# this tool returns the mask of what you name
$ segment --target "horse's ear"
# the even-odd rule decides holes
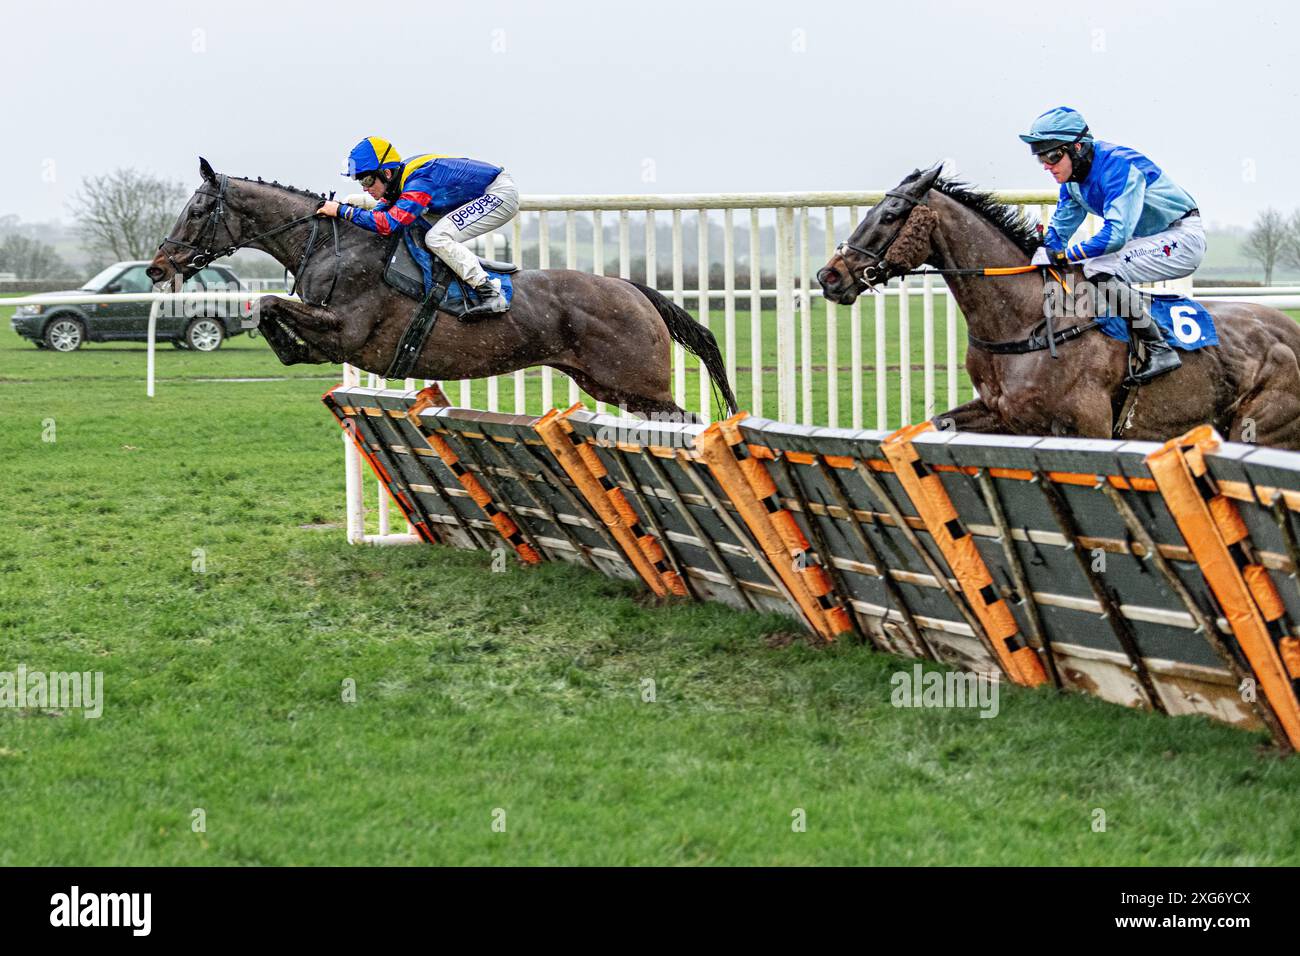
[[[218,179],[217,175],[205,158],[200,157],[200,164],[199,168],[201,176],[208,182],[214,182]]]
[[[918,171],[918,177],[911,187],[914,196],[920,197],[929,191],[934,185],[943,170],[943,163],[939,162],[923,172]]]

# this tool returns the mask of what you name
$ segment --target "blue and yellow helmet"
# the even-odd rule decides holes
[[[347,170],[343,175],[352,178],[382,169],[399,168],[402,164],[400,155],[388,140],[376,136],[369,136],[359,142],[350,152],[347,161]]]
[[[1020,134],[1019,138],[1024,142],[1030,144],[1031,150],[1036,153],[1048,150],[1057,146],[1078,142],[1091,142],[1093,138],[1081,113],[1069,107],[1061,106],[1043,113],[1034,120],[1028,133]]]

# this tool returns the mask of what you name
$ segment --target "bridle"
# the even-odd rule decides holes
[[[841,241],[836,251],[843,259],[845,251],[851,251],[863,256],[875,259],[874,263],[863,267],[861,275],[854,277],[863,285],[869,288],[892,277],[889,269],[885,264],[885,253],[901,233],[906,224],[908,216],[904,216],[891,236],[881,242],[878,251],[856,245],[848,239]],[[909,204],[909,217],[913,207],[927,204],[923,196],[918,198],[897,190],[890,190],[885,193],[886,198],[897,198]]]
[[[186,265],[196,272],[217,259],[228,256],[261,240],[280,233],[311,220],[312,224],[311,232],[294,274],[294,283],[288,295],[295,295],[304,270],[317,245],[317,238],[321,221],[317,210],[242,241],[237,241],[226,220],[228,176],[221,175],[216,193],[199,190],[195,194],[212,197],[216,200],[195,243],[190,243],[168,236],[160,242],[158,249],[176,273],[184,275],[186,268],[178,264],[164,248],[169,244],[195,252]],[[334,254],[334,273],[328,292],[319,305],[327,305],[338,281],[340,256],[337,219],[331,219]],[[216,246],[217,233],[223,228],[231,244],[224,246]]]
[[[877,251],[843,240],[835,251],[843,259],[846,250],[876,260],[873,264],[865,266],[855,279],[868,289],[891,278],[903,276],[926,275],[990,277],[1017,275],[1037,270],[1046,277],[1050,275],[1068,295],[1070,288],[1064,277],[1050,266],[1028,266],[910,270],[905,267],[901,270],[890,269],[885,260],[885,253],[899,237],[914,207],[927,204],[924,197],[917,198],[897,190],[885,192],[885,197],[901,199],[910,205],[907,217],[903,217],[899,225],[887,239],[882,241]],[[1024,339],[1000,342],[981,339],[968,331],[968,340],[972,346],[993,354],[1021,354],[1048,349],[1053,358],[1058,358],[1057,347],[1097,327],[1097,321],[1083,323],[1058,331],[1055,327],[1052,310],[1044,308],[1044,321],[1037,324]],[[1045,298],[1050,287],[1045,285]]]

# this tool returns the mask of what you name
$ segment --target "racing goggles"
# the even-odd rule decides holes
[[[1062,145],[1034,154],[1037,161],[1048,166],[1054,166],[1060,162],[1063,157],[1067,155],[1068,151],[1068,145]]]

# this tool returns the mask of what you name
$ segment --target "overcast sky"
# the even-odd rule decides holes
[[[969,180],[995,188],[1051,187],[1016,136],[1044,109],[1065,102],[1083,111],[1097,136],[1143,150],[1194,195],[1209,222],[1247,224],[1262,206],[1300,207],[1300,191],[1290,170],[1300,153],[1300,7],[1291,2],[862,2],[656,0],[652,2],[389,2],[33,3],[3,0],[5,149],[0,149],[0,211],[32,220],[63,218],[82,177],[129,165],[197,186],[197,156],[205,155],[219,171],[272,178],[319,190],[346,188],[339,174],[351,144],[368,133],[386,136],[406,155],[429,152],[477,156],[507,166],[525,194],[756,191],[887,188],[916,166],[949,157]]]

